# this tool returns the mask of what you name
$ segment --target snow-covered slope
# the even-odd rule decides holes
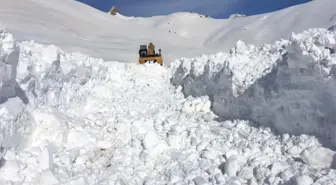
[[[152,40],[158,48],[162,48],[166,63],[170,63],[172,59],[184,57],[192,57],[201,53],[209,54],[226,50],[234,46],[238,39],[248,43],[259,45],[266,42],[270,43],[281,38],[289,38],[292,31],[299,32],[311,27],[319,27],[326,28],[336,21],[336,13],[334,9],[336,2],[332,0],[317,0],[304,4],[292,7],[279,11],[262,15],[246,17],[237,19],[216,19],[201,17],[197,14],[183,13],[177,13],[167,16],[157,16],[150,18],[115,16],[114,17],[73,0],[33,0],[29,1],[23,0],[0,0],[0,25],[5,26],[19,40],[35,40],[42,43],[54,44],[69,52],[80,51],[89,55],[106,59],[133,63],[137,61],[137,51],[140,44],[147,44]]]
[[[301,51],[312,51],[307,59],[323,60],[330,64],[335,60],[335,54],[331,55],[323,46],[335,47],[336,32],[328,32],[324,30],[310,30],[289,41],[282,41],[275,44],[258,48],[240,43],[232,52],[196,58],[194,62],[175,61],[169,69],[156,65],[140,65],[129,63],[109,62],[78,53],[67,53],[52,45],[42,45],[32,41],[17,43],[8,32],[0,30],[0,41],[1,100],[0,107],[1,154],[0,183],[6,185],[12,184],[35,185],[50,184],[74,185],[147,184],[151,185],[158,184],[270,184],[279,185],[286,184],[329,185],[336,182],[335,160],[336,152],[322,146],[316,138],[308,135],[292,136],[288,134],[277,136],[267,127],[259,127],[246,120],[222,120],[210,111],[211,101],[215,97],[208,92],[215,90],[211,85],[222,85],[230,89],[250,89],[256,85],[255,90],[267,89],[258,80],[276,67],[276,59],[282,59],[282,53],[288,52],[288,66],[293,65],[291,55],[303,66],[308,66],[310,60],[302,60],[305,54]],[[218,105],[214,106],[216,113],[225,116],[225,104],[222,100],[246,101],[246,103],[230,103],[233,108],[251,105],[252,98],[240,99],[227,89],[216,92]],[[321,83],[325,95],[332,95],[330,83],[334,82],[333,76],[329,81],[316,80],[321,73],[314,74],[307,68],[307,74],[312,80],[310,84]],[[329,99],[328,105],[318,107],[306,100],[306,110],[323,114],[335,106],[335,102]],[[290,67],[283,66],[274,77],[282,77],[279,72],[286,72],[295,80],[300,80],[298,73]],[[182,92],[187,93],[192,89],[198,92],[204,85],[209,87],[196,98],[185,97]],[[312,91],[308,92],[297,91],[299,95],[308,95],[311,100],[322,93]],[[171,79],[184,85],[184,89],[170,85]],[[248,72],[253,64],[245,65],[248,61],[254,63],[256,67],[254,75]],[[180,81],[179,75],[191,74],[189,81]],[[266,96],[255,94],[256,102],[260,103]],[[262,105],[272,108],[271,100],[266,99]],[[286,89],[279,86],[280,94],[285,98]],[[284,126],[291,126],[292,121],[288,119]],[[283,78],[276,78],[278,85],[283,82]],[[195,81],[196,75],[206,81]],[[290,43],[291,49],[283,47],[286,43]],[[242,79],[246,79],[246,86],[242,84]],[[304,85],[307,80],[295,85]],[[249,56],[259,60],[249,60]],[[217,60],[219,56],[227,60]],[[256,62],[264,62],[263,67]],[[277,99],[275,94],[269,98]],[[231,71],[233,76],[226,77]],[[327,130],[322,127],[320,133]]]

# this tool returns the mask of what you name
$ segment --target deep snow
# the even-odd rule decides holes
[[[228,50],[234,46],[238,40],[259,46],[265,43],[271,43],[282,38],[288,39],[292,32],[300,32],[311,27],[326,28],[336,23],[335,0],[315,0],[311,2],[270,13],[236,19],[216,19],[201,17],[197,14],[185,13],[176,13],[166,16],[154,16],[150,18],[117,16],[112,16],[76,1],[70,0],[0,0],[0,26],[5,26],[19,41],[28,40],[34,40],[40,43],[57,45],[68,52],[80,52],[108,60],[137,63],[139,45],[153,42],[157,48],[162,48],[165,64],[169,64],[174,59],[185,57],[193,57],[200,54],[210,54]]]
[[[0,106],[1,114],[1,155],[5,155],[1,161],[0,176],[0,184],[60,184],[64,185],[83,184],[193,184],[271,184],[278,185],[286,183],[324,185],[336,184],[335,152],[322,146],[315,137],[306,135],[292,136],[288,134],[276,135],[267,127],[260,127],[252,122],[241,120],[221,120],[210,109],[212,96],[185,97],[186,90],[197,83],[183,83],[185,88],[171,86],[170,80],[178,79],[178,75],[184,75],[178,67],[184,64],[187,74],[203,76],[205,81],[212,73],[218,74],[216,83],[235,88],[241,94],[243,78],[247,79],[245,89],[249,89],[265,74],[264,69],[275,64],[287,50],[297,57],[302,57],[301,51],[284,47],[282,52],[278,50],[284,45],[294,42],[300,43],[301,39],[308,41],[305,46],[315,47],[311,33],[323,35],[317,37],[320,44],[334,46],[335,32],[313,30],[303,33],[296,39],[281,42],[261,48],[251,46],[247,47],[241,42],[229,53],[225,53],[197,58],[192,62],[175,61],[169,69],[156,65],[140,65],[129,63],[109,62],[78,53],[67,53],[52,45],[42,45],[32,41],[20,43],[14,42],[12,35],[2,29],[0,38],[1,58],[1,82],[2,100]],[[249,61],[255,64],[254,77],[245,70],[248,56],[255,60]],[[233,71],[234,83],[224,83],[230,79],[218,71],[222,70]],[[322,53],[313,53],[317,59],[329,57],[330,63],[335,59],[326,51]],[[241,75],[231,67],[240,68],[247,76]],[[213,60],[226,55],[233,55],[225,60]],[[226,91],[218,91],[218,96],[223,98]],[[290,71],[291,76],[297,74]]]
[[[336,65],[336,30],[310,29],[298,34],[294,34],[289,41],[282,40],[272,45],[265,45],[257,47],[240,42],[228,53],[219,53],[209,56],[204,55],[199,57],[189,59],[183,58],[173,63],[171,67],[174,73],[172,83],[183,87],[183,94],[197,96],[209,95],[212,100],[212,107],[215,113],[227,119],[243,119],[252,120],[263,125],[270,126],[280,133],[301,134],[312,134],[324,139],[336,148],[336,101],[335,97],[336,87],[335,73]]]
[[[316,0],[306,4],[264,15],[222,20],[200,18],[197,14],[182,13],[148,18],[117,16],[113,17],[71,0],[31,0],[0,0],[0,24],[6,28],[0,30],[0,184],[9,185],[53,184],[58,185],[150,184],[198,185],[211,184],[248,185],[261,184],[284,185],[291,184],[336,185],[336,152],[329,147],[336,144],[335,131],[335,95],[336,29],[306,29],[314,27],[328,28],[335,23],[335,0]],[[205,54],[199,57],[176,59],[168,68],[155,65],[136,65],[138,46],[153,40],[158,48],[162,47],[166,64],[170,64],[170,59]],[[206,55],[231,48],[228,52]]]

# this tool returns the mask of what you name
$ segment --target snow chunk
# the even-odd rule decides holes
[[[306,175],[302,175],[304,176],[300,176],[295,179],[296,185],[310,185],[314,183],[314,180],[310,177]]]
[[[302,151],[302,149],[298,146],[292,146],[294,147],[290,147],[287,151],[288,154],[294,156],[298,156]]]
[[[253,169],[250,167],[245,167],[239,172],[239,176],[244,179],[249,180],[247,179],[252,179],[254,177],[253,174]]]
[[[336,152],[326,148],[320,147],[309,147],[302,152],[300,158],[307,164],[314,167],[319,168],[332,168],[330,167],[336,168],[336,166],[332,166],[334,165],[336,156]]]
[[[41,172],[37,177],[35,181],[37,185],[56,185],[60,182],[59,181],[54,175],[52,171],[48,170]]]
[[[67,138],[67,126],[65,122],[64,115],[60,113],[55,112],[53,113],[48,113],[37,111],[35,111],[32,113],[36,123],[40,126],[36,128],[36,129],[32,137],[33,137],[34,141],[33,146],[37,146],[46,141],[56,141],[52,143],[57,145],[55,146],[62,146],[64,142]]]
[[[206,150],[202,153],[202,157],[204,157],[204,158],[213,160],[217,158],[217,154],[216,151],[212,150]]]
[[[158,143],[158,139],[157,134],[153,131],[150,132],[146,134],[144,140],[143,138],[142,143],[145,149],[153,149]]]
[[[60,49],[57,47],[53,45],[49,45],[49,46],[42,49],[41,54],[41,59],[49,63],[49,65],[55,62],[60,61]]]
[[[182,109],[184,112],[191,113],[196,111],[197,112],[210,112],[210,110],[211,102],[209,101],[207,96],[202,97],[196,98],[188,97],[186,102],[184,104]]]
[[[70,145],[74,147],[92,146],[93,146],[96,141],[96,137],[84,131],[73,129],[69,132],[67,140]],[[78,138],[83,138],[80,140],[78,140]]]
[[[199,176],[194,179],[195,185],[208,185],[207,181],[203,178]]]
[[[225,182],[225,178],[223,174],[219,173],[218,172],[215,176],[215,181],[216,179],[217,184],[224,184]]]
[[[238,156],[231,156],[225,163],[225,172],[228,176],[232,176],[233,177],[237,175],[237,173],[240,169],[240,167],[239,163]]]
[[[84,178],[86,177],[79,177],[74,179],[73,179],[65,183],[67,185],[88,185],[88,183],[86,179]]]
[[[19,173],[21,169],[20,170],[20,166],[17,160],[15,159],[11,159],[13,160],[7,160],[5,166],[1,167],[1,176],[5,178],[7,180],[14,181],[21,181]]]
[[[41,170],[53,170],[53,158],[51,153],[47,145],[46,147],[44,147],[41,151],[40,155],[39,166]]]
[[[273,163],[271,167],[271,171],[273,175],[277,175],[281,172],[287,169],[288,168],[290,167],[285,163],[280,161],[277,161]]]
[[[111,147],[111,143],[108,141],[107,141],[101,140],[103,141],[98,141],[97,143],[97,147],[103,149],[107,149]]]

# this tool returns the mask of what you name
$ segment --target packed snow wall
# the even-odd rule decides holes
[[[61,145],[63,141],[67,136],[66,132],[68,125],[65,121],[67,117],[64,113],[70,115],[91,110],[93,110],[92,102],[87,98],[104,90],[104,85],[110,81],[119,82],[121,86],[126,75],[122,74],[130,65],[135,66],[134,64],[126,64],[117,62],[107,63],[101,59],[93,58],[83,54],[77,53],[68,53],[64,52],[59,48],[53,45],[45,45],[39,44],[33,41],[26,41],[19,44],[11,34],[4,29],[0,29],[0,159],[3,160],[4,154],[8,148],[16,147],[23,148],[31,145],[32,133],[37,132],[43,132],[45,138],[40,137],[35,139],[34,143],[44,144],[42,142],[48,138],[52,138],[59,141],[56,145]],[[53,110],[55,113],[54,117],[49,115],[47,123],[42,121],[46,119],[48,110]],[[46,125],[35,125],[42,122]],[[114,74],[121,77],[116,79]],[[133,67],[128,70],[132,71]],[[39,130],[35,129],[39,126]]]
[[[336,65],[336,32],[334,28],[327,29],[310,29],[298,34],[293,34],[289,41],[283,40],[278,41],[271,45],[267,44],[260,47],[245,44],[240,41],[227,53],[219,53],[209,56],[205,55],[191,59],[183,58],[171,63],[172,76],[171,80],[174,85],[183,87],[183,91],[186,96],[202,96],[207,95],[211,98],[213,111],[225,119],[242,119],[251,120],[260,124],[270,126],[280,133],[316,135],[336,147]]]

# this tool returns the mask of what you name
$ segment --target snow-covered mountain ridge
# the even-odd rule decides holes
[[[288,39],[292,32],[301,32],[306,29],[314,27],[319,28],[326,28],[336,23],[335,0],[316,0],[303,4],[287,8],[279,11],[236,19],[222,19],[202,18],[196,14],[181,12],[165,16],[154,16],[149,18],[137,17],[113,16],[73,0],[30,0],[0,0],[0,26],[5,26],[19,41],[34,40],[39,43],[56,45],[67,52],[80,52],[88,55],[106,60],[116,60],[120,62],[128,62],[137,63],[139,45],[153,42],[157,48],[162,48],[165,64],[182,57],[193,57],[200,54],[210,54],[222,51],[227,51],[235,45],[238,39],[248,44],[259,46],[265,43],[271,43],[282,38]]]

